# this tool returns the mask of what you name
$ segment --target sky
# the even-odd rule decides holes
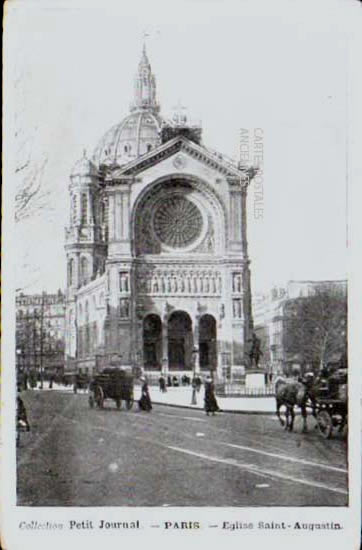
[[[16,286],[25,292],[54,291],[65,286],[64,228],[68,219],[68,190],[70,169],[86,150],[89,157],[107,129],[127,115],[133,95],[133,80],[141,54],[144,32],[148,54],[157,83],[157,93],[162,115],[169,118],[179,100],[185,106],[191,119],[202,121],[204,145],[238,159],[241,129],[248,137],[250,162],[255,164],[256,151],[262,151],[263,163],[259,180],[250,185],[248,203],[248,232],[253,292],[266,292],[275,285],[282,286],[290,279],[307,280],[344,279],[347,275],[347,182],[346,165],[348,161],[348,28],[337,2],[330,1],[328,12],[316,9],[317,3],[197,0],[179,0],[174,3],[137,1],[120,5],[105,2],[99,5],[64,2],[14,2],[8,11],[5,27],[8,67],[8,89],[12,90],[9,119],[20,137],[12,145],[14,167],[20,162],[18,148],[22,143],[31,154],[31,164],[36,167],[46,159],[42,182],[50,196],[46,210],[15,226],[16,259],[15,272]],[[4,192],[13,192],[20,181],[13,176]],[[261,144],[257,150],[256,134]]]

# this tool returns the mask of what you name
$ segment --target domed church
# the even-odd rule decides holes
[[[252,330],[250,276],[246,234],[246,200],[249,170],[204,147],[200,125],[190,125],[184,115],[176,115],[171,122],[161,116],[156,93],[156,82],[144,46],[134,83],[134,98],[128,115],[105,134],[90,159],[85,156],[76,163],[70,176],[70,212],[65,241],[67,261],[66,330],[66,365],[68,369],[91,374],[109,364],[132,367],[142,367],[146,373],[173,375],[201,373],[223,376],[226,369],[245,365],[245,344]]]

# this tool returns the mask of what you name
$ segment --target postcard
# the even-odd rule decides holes
[[[4,140],[3,233],[1,537],[5,550],[55,548],[116,548],[141,545],[246,548],[358,548],[360,543],[361,445],[360,240],[356,134],[358,2],[272,2],[189,0],[119,3],[11,1],[4,6]]]

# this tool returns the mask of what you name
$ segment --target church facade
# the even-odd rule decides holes
[[[144,47],[135,80],[134,101],[127,117],[109,130],[100,142],[91,159],[83,158],[75,164],[70,177],[70,213],[65,242],[67,261],[66,326],[66,363],[68,368],[90,373],[109,363],[133,367],[142,366],[145,372],[181,373],[210,371],[220,376],[226,367],[245,365],[245,344],[252,330],[250,275],[246,233],[246,198],[249,179],[247,169],[228,160],[203,146],[200,127],[189,125],[185,117],[179,116],[170,122],[161,117],[156,95],[156,82]]]

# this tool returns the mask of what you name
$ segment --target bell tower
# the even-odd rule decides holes
[[[78,289],[92,281],[96,276],[104,273],[107,245],[104,238],[105,233],[102,226],[102,204],[99,197],[100,191],[96,167],[87,158],[84,151],[83,157],[75,164],[70,177],[69,191],[70,199],[70,215],[68,225],[65,229],[65,246],[67,261],[66,323],[67,328],[66,347],[66,353],[68,357],[76,358],[75,325],[77,316],[76,303],[76,297]]]

